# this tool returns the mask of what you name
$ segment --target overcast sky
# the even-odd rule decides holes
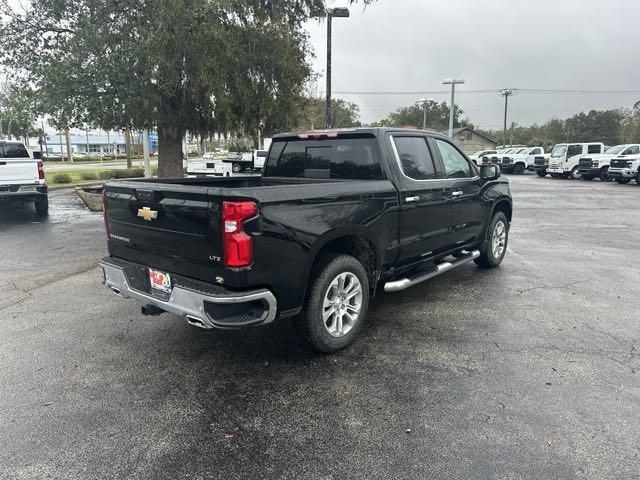
[[[458,87],[456,91],[506,88],[606,90],[640,90],[640,27],[640,0],[379,0],[365,8],[360,4],[351,7],[351,18],[333,19],[333,95],[360,104],[362,120],[366,122],[377,120],[398,107],[409,104],[422,96],[448,102],[449,94],[409,95],[351,95],[336,93],[342,91],[441,91],[447,88],[440,83],[446,77],[465,78],[466,84]],[[582,110],[630,107],[640,98],[640,94],[537,94],[520,92],[510,98],[509,120],[524,125],[543,122],[553,117],[564,118]],[[455,99],[470,120],[481,128],[502,128],[503,98],[494,93],[485,94],[461,93]],[[313,21],[306,24],[315,53],[314,70],[319,74],[318,93],[324,95],[324,76],[326,57],[326,24]],[[333,6],[346,6],[348,1],[336,0]]]

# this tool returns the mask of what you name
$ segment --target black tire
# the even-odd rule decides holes
[[[48,211],[49,207],[48,199],[47,195],[39,198],[34,201],[34,205],[36,212],[37,216],[44,217],[48,215]]]
[[[628,184],[631,180],[632,179],[626,178],[616,178],[615,181],[620,184]]]
[[[369,284],[366,272],[362,265],[356,258],[346,255],[330,255],[321,260],[312,273],[312,281],[304,311],[300,319],[300,330],[315,350],[325,353],[332,353],[349,346],[362,327],[366,318],[369,299]],[[332,336],[325,326],[323,318],[325,296],[329,293],[331,285],[338,276],[344,273],[351,273],[359,280],[362,294],[360,309],[350,330],[342,336]]]
[[[609,167],[607,166],[603,166],[605,167],[602,167],[599,173],[599,179],[604,182],[609,181],[611,180],[608,174],[608,171]]]
[[[552,173],[551,176],[553,178],[561,178],[563,175],[562,174]]]
[[[589,175],[583,175],[582,178],[583,180],[587,181],[591,181],[595,178],[593,176]]]
[[[525,166],[522,164],[516,164],[514,168],[513,173],[519,175],[523,174],[525,171]]]
[[[242,171],[242,167],[241,164],[237,163],[233,163],[232,166],[232,170],[234,173],[238,173]]]
[[[636,185],[640,186],[640,169],[639,169],[635,178],[636,182]]]
[[[546,177],[547,173],[546,170],[542,170],[538,169],[537,171],[536,169],[536,174],[540,177]]]
[[[579,179],[583,176],[582,175],[579,170],[579,168],[578,166],[574,166],[568,176],[570,178],[574,180],[578,180]]]
[[[504,213],[500,211],[494,213],[493,217],[489,223],[485,233],[485,239],[482,245],[480,257],[474,260],[477,265],[484,268],[494,268],[500,265],[505,255],[508,244],[509,227],[509,223]],[[498,234],[496,227],[500,222],[503,223],[505,235],[502,252],[496,255],[492,247],[494,238],[494,236]]]

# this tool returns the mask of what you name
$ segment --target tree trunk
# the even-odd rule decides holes
[[[158,178],[175,177],[184,177],[183,164],[183,159],[182,142],[185,131],[184,129],[164,127],[158,127]]]
[[[127,160],[127,168],[130,169],[132,168],[132,162],[131,143],[130,130],[127,128],[124,133],[125,137],[126,150]]]

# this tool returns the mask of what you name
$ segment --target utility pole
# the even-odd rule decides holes
[[[509,144],[510,148],[513,144],[513,132],[515,124],[515,122],[513,122],[511,123],[510,132],[510,138]]]
[[[455,109],[455,105],[454,101],[455,97],[455,84],[464,84],[466,80],[462,79],[445,79],[442,83],[451,85],[451,99],[449,121],[449,129],[448,134],[449,138],[453,138],[453,129]]]
[[[508,101],[508,97],[514,93],[512,89],[503,89],[500,93],[501,96],[504,96],[505,101],[504,108],[504,113],[503,136],[503,147],[505,147],[507,140],[507,119]]]
[[[88,129],[85,129],[86,141],[86,154],[88,157],[89,153],[89,144]]]
[[[47,159],[48,157],[48,151],[47,140],[47,136],[46,132],[44,128],[44,123],[45,122],[41,121],[41,126],[43,134],[43,139],[44,141],[45,151],[44,151],[47,155]],[[43,159],[44,161],[44,156]]]

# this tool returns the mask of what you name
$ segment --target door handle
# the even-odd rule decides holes
[[[465,193],[462,191],[453,191],[452,194],[453,197],[458,197],[463,195]]]
[[[420,197],[418,196],[411,196],[409,197],[405,197],[405,202],[414,202],[418,201]]]

